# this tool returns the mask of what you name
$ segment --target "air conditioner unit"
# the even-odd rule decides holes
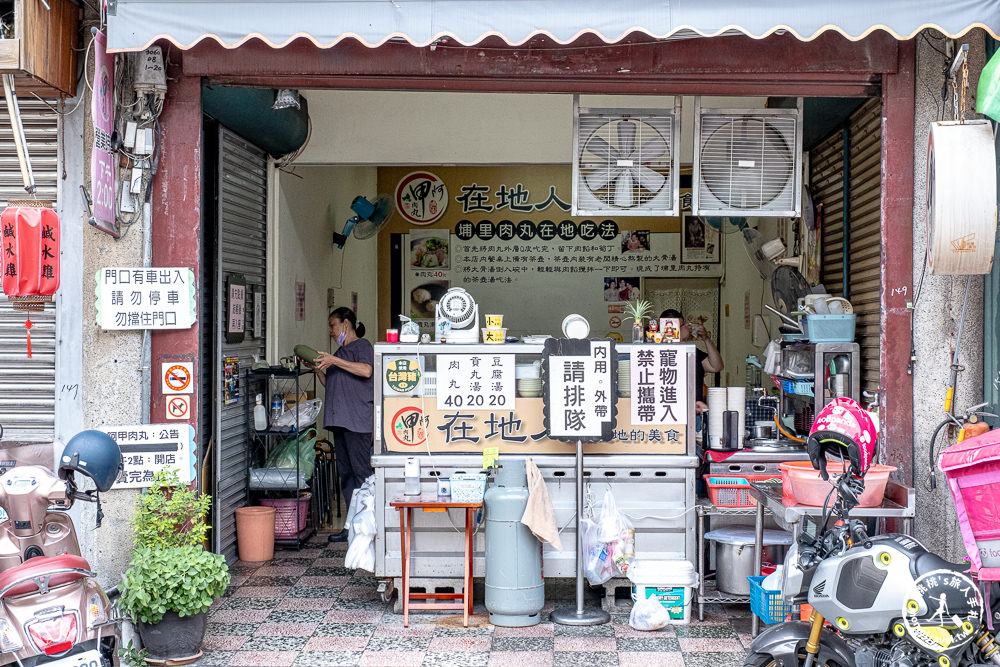
[[[693,196],[692,209],[696,216],[798,217],[801,210],[802,157],[801,97],[797,109],[749,109],[743,110],[702,108],[700,98],[696,98]]]
[[[600,109],[579,107],[578,100],[574,98],[574,139],[572,216],[608,215],[621,216],[679,216],[679,158],[680,102],[675,99],[673,110],[653,109]]]

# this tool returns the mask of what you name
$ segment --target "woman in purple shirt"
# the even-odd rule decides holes
[[[324,426],[333,433],[341,488],[345,502],[349,505],[353,494],[373,472],[371,458],[373,451],[374,397],[373,379],[374,351],[370,342],[364,339],[365,328],[350,308],[340,307],[329,314],[329,334],[337,341],[339,348],[332,354],[323,352],[314,361],[313,369],[325,389],[324,412]],[[342,541],[347,539],[347,529],[330,536],[330,541]]]

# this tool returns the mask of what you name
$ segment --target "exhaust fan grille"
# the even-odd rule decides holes
[[[659,215],[676,216],[678,212],[678,156],[676,148],[679,131],[679,108],[669,111],[642,109],[585,109],[576,107],[575,124],[573,215]]]
[[[748,113],[713,110],[699,110],[695,161],[696,183],[694,198],[695,213],[699,215],[748,215],[782,217],[797,217],[800,209],[799,196],[801,177],[801,131],[797,110],[766,113]]]

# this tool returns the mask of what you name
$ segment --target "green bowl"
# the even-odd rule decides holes
[[[294,354],[304,361],[311,363],[320,356],[320,353],[315,349],[310,346],[302,344],[294,346]]]

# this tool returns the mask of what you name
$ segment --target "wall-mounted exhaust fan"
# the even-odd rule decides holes
[[[797,109],[753,109],[743,110],[702,108],[700,98],[696,98],[693,198],[692,209],[697,216],[799,217],[800,211],[802,133],[801,122],[801,98]]]
[[[357,214],[346,221],[342,234],[333,232],[333,242],[341,250],[353,231],[354,238],[366,239],[376,235],[392,214],[393,210],[392,198],[388,195],[379,195],[374,204],[362,196],[355,197],[351,204],[351,209]]]
[[[679,212],[679,157],[680,105],[676,99],[672,110],[654,109],[607,109],[581,108],[574,98],[574,139],[572,216],[599,215],[635,216],[642,215],[678,216]]]

